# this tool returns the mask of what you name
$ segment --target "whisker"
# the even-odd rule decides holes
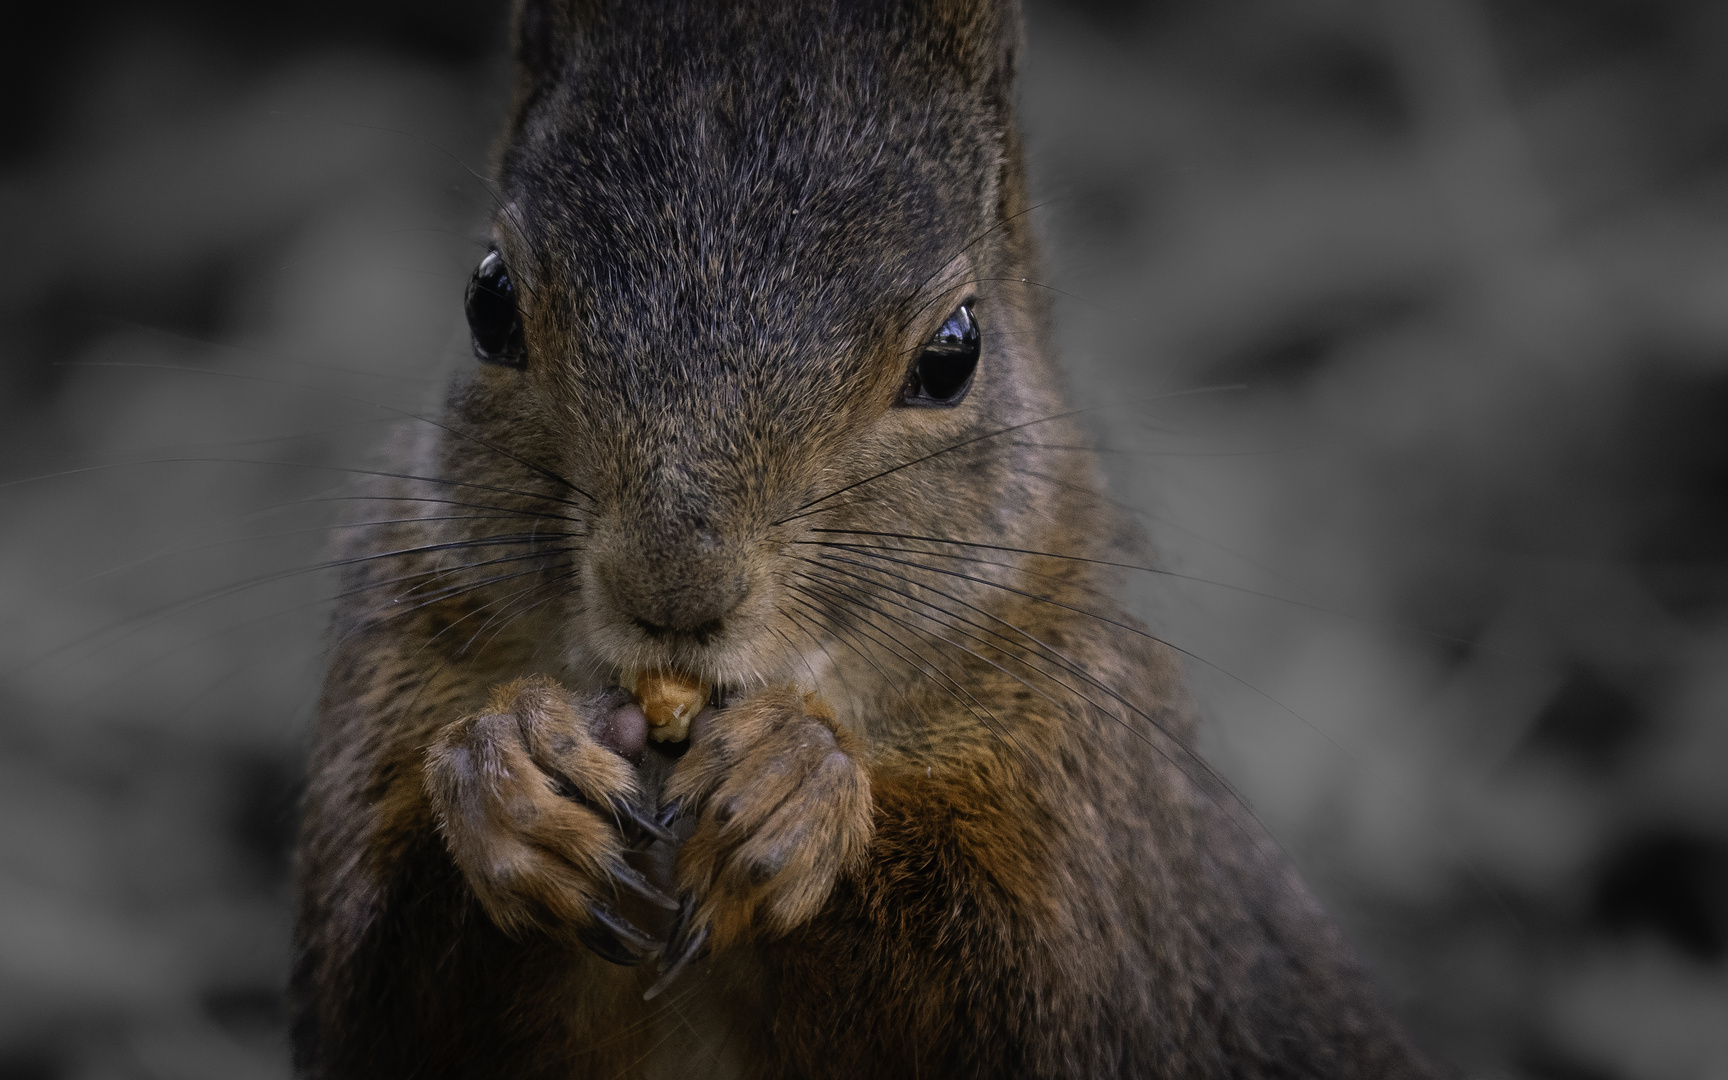
[[[272,364],[355,378],[362,378],[423,388],[426,384],[424,377],[414,377],[316,361],[274,350],[195,334],[109,313],[82,309],[67,314],[82,321],[126,330],[208,350],[237,354],[242,357],[267,361]],[[53,363],[52,367],[116,367],[139,366],[117,361],[60,360]]]
[[[464,655],[469,647],[473,644],[473,636],[453,654],[439,661],[425,676],[411,698],[406,703],[403,710],[404,715],[410,715],[417,709],[421,696],[433,683],[440,674],[447,669],[457,656]],[[556,598],[558,594],[554,593],[541,601],[532,605],[517,615],[523,615],[544,603]],[[537,567],[513,576],[544,572],[544,567]],[[367,628],[363,625],[357,625],[349,633],[357,633]],[[547,584],[555,584],[561,578]],[[484,629],[483,625],[475,636]],[[573,570],[569,576],[575,576]],[[504,626],[500,626],[501,633]],[[344,639],[350,635],[345,634]]]
[[[480,182],[492,200],[495,209],[504,210],[506,205],[502,191],[493,180],[473,168],[457,154],[433,140],[416,133],[381,125],[311,116],[290,111],[273,109],[268,114],[304,123],[315,124],[388,134],[413,141],[436,151],[458,166],[471,177]]]
[[[966,648],[966,647],[941,636],[932,634],[937,640],[963,651],[977,659],[1014,679],[1058,708],[1066,712],[1069,707],[1053,698],[1046,692],[1023,679]],[[872,598],[891,604],[919,617],[943,626],[949,625],[941,620],[935,619],[905,604],[896,601],[879,593],[868,593]],[[815,578],[808,580],[823,581],[838,589],[847,590],[856,593],[861,592],[858,586],[854,586],[829,578]],[[932,632],[923,631],[905,622],[890,612],[885,612],[873,607],[870,609],[877,611],[886,617],[892,619],[897,623],[916,633],[925,634],[931,634]],[[976,636],[965,631],[959,631],[964,635],[989,647],[994,648],[1005,655],[1015,659],[1021,659],[1012,654],[1008,653],[999,646],[993,646]],[[857,575],[846,575],[865,585],[875,586],[879,584]],[[1033,667],[1035,671],[1048,677],[1048,673]],[[944,610],[934,605],[927,605],[939,610]],[[1027,666],[1032,667],[1029,663]]]
[[[502,188],[494,181],[475,170],[458,156],[435,142],[417,134],[387,127],[347,121],[339,121],[308,117],[284,111],[274,111],[273,114],[294,118],[306,122],[323,123],[397,135],[431,147],[452,160],[473,178],[479,181],[490,198],[494,212],[507,218],[524,236],[530,232],[518,209],[504,197]],[[532,288],[526,281],[517,284],[532,299]]]
[[[883,686],[892,688],[903,703],[910,701],[910,691],[904,680],[891,678],[870,653],[859,648],[859,639],[841,624],[840,620],[828,617],[822,607],[811,608],[811,604],[800,600],[802,606],[815,611],[821,621],[816,623],[818,629],[825,625],[838,641],[856,654],[881,676]],[[820,639],[803,624],[811,616],[804,616],[799,623],[804,632],[820,645]],[[798,615],[794,612],[787,612],[790,618]],[[813,600],[819,599],[806,593]],[[808,579],[801,574],[800,579]],[[896,657],[904,663],[904,658]]]
[[[1142,733],[1136,730],[1123,719],[1087,695],[1026,658],[1024,654],[1014,652],[951,624],[943,622],[880,593],[884,589],[990,635],[1019,649],[1026,648],[1013,640],[954,611],[905,591],[854,573],[830,567],[830,571],[842,574],[876,590],[877,597],[922,618],[952,627],[962,634],[1020,663],[1090,704],[1158,752],[1179,770],[1183,767]],[[1223,783],[1222,778],[1215,775],[1199,756],[1153,717],[1138,708],[1118,692],[1092,675],[1076,662],[1021,628],[957,597],[901,575],[856,563],[851,564],[867,570],[887,575],[961,604],[1014,631],[1048,655],[1060,669],[1088,681],[1145,721],[1150,726],[1183,750],[1184,756],[1192,758],[1216,782]],[[1013,674],[1003,671],[1064,711],[1069,708],[1045,692]],[[991,663],[986,658],[979,657],[984,663]]]
[[[390,479],[397,479],[443,486],[465,488],[558,503],[580,510],[580,504],[545,494],[470,482],[346,466],[286,460],[204,457],[167,457],[142,459],[76,468],[0,482],[0,489],[49,480],[146,465],[173,464],[208,464],[253,465],[326,471]]]
[[[68,361],[65,366],[101,368],[170,371],[242,380],[303,390],[373,407],[406,419],[429,425],[516,462],[586,498],[592,503],[596,501],[592,496],[558,473],[480,437],[439,420],[357,395],[329,388],[253,374],[179,365],[108,361]]]
[[[244,543],[283,539],[294,536],[324,533],[341,530],[426,522],[481,521],[495,521],[514,520],[506,514],[491,515],[448,515],[336,523],[270,533],[228,538],[197,545],[182,545],[163,549],[136,560],[100,571],[68,584],[66,588],[77,588],[116,574],[139,568],[156,561],[178,555],[202,552]]]
[[[1154,566],[1001,545],[882,531],[812,528],[809,532],[868,536],[948,545],[1026,555],[1149,573],[1163,577],[1200,584],[1351,621],[1378,629],[1412,634],[1448,644],[1465,645],[1474,643],[1455,636],[1417,626],[1359,615],[1342,609],[1219,580]],[[942,552],[885,547],[870,547],[859,549],[897,551],[1019,569],[1005,564]],[[800,544],[851,548],[860,546],[820,541],[793,541]]]
[[[1321,728],[1272,695],[1218,664],[1192,651],[1161,638],[1139,627],[1081,608],[983,578],[937,567],[917,566],[918,569],[975,582],[1035,601],[1073,612],[1106,624],[1117,627],[1158,644],[1207,667],[1243,687],[1292,717],[1348,756],[1348,752]]]
[[[997,283],[1029,286],[1074,301],[1123,321],[1135,324],[1142,322],[1139,318],[1099,303],[1091,299],[1030,278],[1002,276],[1000,277],[975,277],[956,283],[956,289],[969,285]]]
[[[253,588],[303,575],[389,558],[440,551],[516,543],[534,543],[560,534],[540,533],[498,539],[484,538],[450,542],[359,556],[347,557],[260,575],[213,589],[189,598],[156,608],[73,639],[34,657],[6,674],[12,676],[110,634],[121,634],[110,645],[124,638],[124,634],[144,625]],[[581,534],[571,533],[565,535],[574,537]]]
[[[1114,600],[1112,594],[1090,586],[1080,585],[1059,574],[1030,570],[1011,562],[987,559],[983,557],[884,544],[847,543],[836,541],[792,541],[795,545],[847,551],[855,553],[888,552],[935,557],[1004,569],[1022,575],[1060,582],[1106,601]]]
[[[795,623],[796,627],[823,653],[838,678],[849,699],[859,700],[858,696],[825,643],[801,623]],[[820,681],[815,670],[805,655],[797,649],[788,635],[777,625],[769,628],[785,642],[787,649],[803,663],[811,679],[811,687],[817,686]],[[794,622],[785,610],[776,602],[773,610],[789,622]]]
[[[825,626],[841,642],[862,658],[884,679],[885,685],[898,686],[902,700],[909,700],[909,692],[904,679],[893,679],[875,660],[874,651],[883,645],[878,639],[860,637],[863,627],[850,625],[843,609],[846,598],[841,595],[842,606],[830,606],[826,598],[803,587],[803,584],[818,584],[809,574],[795,569],[796,581],[787,583],[787,587],[801,595],[792,599],[811,612],[819,627]],[[902,664],[911,672],[922,671],[915,657],[910,659],[904,653],[889,648],[888,657]]]
[[[1197,459],[1252,457],[1264,457],[1269,455],[1295,453],[1314,448],[1317,444],[1248,451],[1195,451],[1133,450],[1104,446],[1023,442],[1010,443],[1014,447],[1146,458]]]
[[[514,621],[524,617],[530,612],[567,594],[556,592],[552,592],[544,598],[518,611],[508,614],[485,643],[489,645]],[[581,571],[577,569],[573,569],[542,584],[541,588],[550,589],[554,586],[578,577]],[[484,624],[464,645],[461,651],[465,653],[471,648],[481,632],[485,629]]]
[[[939,276],[958,259],[976,245],[1000,229],[1041,207],[1051,200],[1047,200],[1027,207],[1002,219],[976,235],[959,248],[956,253],[941,263],[913,290],[908,299],[916,299],[927,292]],[[978,282],[992,279],[973,278],[956,282],[953,286],[935,295],[925,295],[923,299],[905,313],[898,326],[898,332],[903,334],[928,312],[941,299]],[[915,346],[902,354],[908,356],[914,355],[922,346]]]
[[[223,450],[288,443],[327,436],[389,421],[385,418],[375,417],[316,429],[275,436],[206,442],[168,443],[129,448],[131,453],[164,455],[172,453],[189,453],[199,451]],[[88,455],[37,453],[8,458],[8,463],[30,460],[65,464]]]
[[[884,680],[884,685],[897,686],[903,701],[910,698],[904,679],[891,678],[877,661],[877,654],[881,647],[880,642],[863,637],[849,625],[840,609],[831,609],[824,597],[793,583],[787,586],[801,595],[794,598],[810,613],[803,618],[813,621],[818,629],[825,628],[839,641],[873,668]],[[884,658],[898,662],[908,671],[915,672],[921,670],[902,654],[889,650]],[[810,580],[807,574],[794,570],[798,582],[806,582]]]
[[[852,563],[872,572],[882,573],[974,609],[988,617],[1009,627],[1053,656],[1062,669],[1081,676],[1118,699],[1124,706],[1138,712],[1132,704],[1105,684],[1093,677],[1077,664],[1049,647],[1040,640],[1008,622],[983,611],[953,595],[912,580],[905,575],[895,574],[858,563]],[[957,612],[898,588],[890,586],[861,575],[830,567],[829,571],[839,573],[878,590],[885,589],[914,603],[922,605],[989,635],[1018,649],[1026,648],[1004,635],[962,615]],[[1091,704],[1120,723],[1121,719],[1109,713],[1106,708],[1045,670],[1024,659],[1022,654],[1008,652],[1002,647],[961,629],[959,632],[986,646],[1012,657],[1053,682]],[[922,618],[932,618],[923,612],[878,593],[879,598]],[[1175,736],[1149,717],[1145,717],[1148,723],[1173,741],[1178,741]],[[1065,710],[1066,706],[1026,683],[1026,686]],[[1135,732],[1136,736],[1145,739],[1144,735]]]
[[[1016,749],[1027,763],[1037,767],[1036,760],[1028,755],[989,708],[975,698],[962,684],[932,662],[920,659],[914,654],[909,660],[915,667],[935,675],[949,688],[950,695],[967,707],[985,728]],[[918,633],[917,629],[907,625],[867,603],[862,604],[854,597],[850,604],[873,610],[908,630]],[[859,628],[862,632],[867,625],[881,632],[880,625],[869,619],[862,619]],[[804,577],[806,584],[822,586],[832,591],[837,591],[834,586],[824,584],[815,579]],[[889,646],[898,652],[904,644],[888,636],[896,644]],[[847,600],[842,591],[840,600]]]
[[[791,639],[780,626],[771,625],[768,630],[781,640],[786,651],[786,667],[791,668],[794,658],[802,662],[811,680],[811,685],[815,686],[819,682],[814,668],[793,643]],[[773,609],[780,617],[788,622],[792,621],[776,602]],[[809,631],[804,631],[807,637]]]
[[[1005,737],[993,715],[967,691],[964,686],[931,661],[923,659],[873,620],[861,616],[855,625],[858,632],[876,644],[885,647],[912,670],[933,675],[935,683],[950,697],[973,714],[983,728],[1008,745],[1012,745]],[[802,586],[788,585],[791,589],[811,599],[792,598],[814,612],[839,635],[839,628],[811,602],[821,600],[820,595]],[[809,577],[803,577],[805,582],[835,596],[842,603],[861,606],[837,590]],[[910,700],[904,694],[902,700]]]
[[[931,273],[919,286],[915,293],[922,293],[930,287],[943,269],[999,230],[1045,206],[1061,200],[1057,197],[1032,204],[998,221],[969,240],[944,262],[941,267]],[[914,310],[901,326],[902,331],[909,327],[921,315],[931,301],[926,300],[925,304]]]
[[[1023,629],[951,594],[899,574],[847,560],[837,560],[892,577],[954,601],[1014,631],[1041,650],[1062,670],[1078,676],[1099,689],[1149,725],[1181,750],[1182,757],[1197,766],[1202,776],[1196,776],[1165,750],[1108,708],[1025,657],[963,630],[959,632],[1025,666],[1083,700],[1145,743],[1185,776],[1228,814],[1228,808],[1218,802],[1201,781],[1202,777],[1227,792],[1234,803],[1258,824],[1259,819],[1242,795],[1192,748],[1157,720],[1107,684],[1098,679],[1077,662]],[[838,572],[879,590],[886,589],[987,633],[1018,648],[1024,648],[1003,635],[940,605],[856,574],[834,568]],[[1011,672],[991,664],[1064,711],[1068,708],[1045,692]],[[878,593],[880,598],[922,618],[942,622]],[[991,663],[987,658],[978,657],[982,662]]]
[[[145,365],[104,361],[73,361],[84,366],[110,366],[114,368],[144,368],[148,370],[167,370],[171,372],[186,372],[230,378],[237,378],[308,391],[368,406],[417,423],[423,423],[498,454],[558,484],[567,487],[593,504],[596,499],[559,473],[486,439],[433,418],[364,397],[346,392],[288,380],[238,372],[223,372],[209,368],[189,368],[179,365]]]
[[[891,679],[870,654],[861,651],[843,637],[838,626],[830,624],[830,629],[838,639],[874,669],[882,679],[882,685],[886,687],[895,687],[904,699],[906,695],[905,689],[895,680]],[[800,630],[827,655],[837,671],[841,669],[828,651],[824,642],[809,627],[804,620],[809,616],[800,617],[797,612],[781,612],[789,619],[797,623]]]
[[[1287,576],[1273,567],[1211,537],[1196,531],[1178,522],[1131,505],[1126,502],[1086,487],[1028,468],[1021,475],[1029,476],[1112,506],[1130,515],[1185,534],[1254,568],[1294,586]]]
[[[540,511],[426,496],[415,496],[368,494],[351,494],[347,495],[324,495],[284,503],[268,509],[284,509],[300,505],[312,505],[324,502],[407,502],[427,505],[486,510],[517,517],[566,523],[578,523],[582,521],[581,517]]]
[[[867,536],[949,545],[1045,558],[1143,572],[1178,580],[1193,582],[1303,609],[1380,626],[1385,629],[1399,629],[1458,643],[1462,642],[1431,631],[1373,620],[1337,609],[1231,583],[1154,566],[1003,545],[880,531],[825,528],[811,528],[809,532]],[[820,541],[793,541],[800,544],[848,549],[897,551],[1020,569],[1005,564],[937,551],[884,547],[867,547]]]
[[[351,590],[332,596],[326,596],[276,609],[178,643],[165,651],[160,651],[130,667],[110,672],[108,677],[87,685],[82,696],[74,696],[71,700],[82,700],[100,690],[126,680],[170,658],[210,642],[229,637],[255,626],[310,608],[315,608],[362,590]],[[392,610],[381,620],[358,625],[342,635],[340,641],[378,621],[388,621],[469,591],[529,574],[544,573],[543,566],[529,570],[491,577],[478,582],[465,583],[444,594],[402,609]],[[243,675],[235,669],[179,706],[183,710],[228,680]],[[462,569],[474,569],[489,565],[556,553],[556,549],[550,552],[540,552],[469,564]]]
[[[1242,794],[1226,778],[1183,742],[1163,729],[1157,722],[1118,693],[1080,668],[1078,664],[1068,660],[1062,653],[1021,629],[964,600],[924,583],[915,582],[905,576],[878,568],[868,567],[846,559],[837,559],[865,569],[895,577],[919,588],[923,588],[961,604],[994,621],[999,622],[1039,645],[1044,650],[1063,661],[1066,668],[1083,677],[1162,732],[1169,739],[1182,749],[1184,756],[1198,765],[1208,779],[1220,786],[1229,796],[1232,804],[1243,812],[1259,826],[1258,830],[1245,833],[1246,837],[1256,843],[1270,842],[1281,851],[1282,847]],[[1297,721],[1332,747],[1346,760],[1362,768],[1365,773],[1373,774],[1358,757],[1326,731],[1278,699],[1224,668],[1180,647],[1142,632],[1146,636],[1220,673],[1248,689]],[[1443,830],[1433,829],[1436,837],[1472,876],[1480,887],[1500,905],[1506,907],[1507,903],[1485,873],[1458,841]],[[946,574],[951,572],[938,568],[905,563],[901,560],[887,560],[930,572]],[[1228,809],[1218,801],[1217,797],[1203,785],[1199,785],[1201,792],[1228,815]],[[916,597],[909,598],[956,618],[964,617]],[[1182,770],[1191,780],[1195,778],[1177,762],[1171,761],[1172,765]],[[1041,602],[1056,603],[1048,598],[1032,596],[1021,593]],[[1096,618],[1101,617],[1074,607],[1069,609]],[[874,588],[891,588],[880,583],[871,582]],[[1167,761],[1171,760],[1168,755],[1154,745],[1157,750]],[[985,579],[984,583],[1006,588]],[[1238,828],[1246,828],[1240,823],[1236,823]],[[974,581],[984,579],[967,578]],[[967,575],[953,575],[963,577]]]
[[[393,597],[382,601],[382,605],[365,610],[379,621],[388,621],[493,584],[529,574],[543,572],[546,567],[538,567],[477,581],[464,581],[444,586],[434,593],[421,594],[420,590],[435,583],[438,579],[465,572],[538,558],[550,558],[576,551],[575,547],[565,547],[489,559],[445,570],[420,572],[378,583],[371,583],[339,594],[334,599],[344,599],[376,589],[417,579],[424,579]],[[415,602],[410,607],[402,608],[395,606],[411,599]]]
[[[1180,391],[1167,391],[1141,398],[1067,410],[1011,425],[968,438],[896,465],[837,489],[804,504],[793,514],[773,523],[779,526],[821,511],[813,508],[839,495],[921,463],[983,441],[1041,424],[1111,408],[1127,407],[1154,401],[1201,394],[1246,390],[1244,384],[1228,384]]]
[[[461,655],[466,654],[476,638],[501,617],[507,619],[514,618],[509,613],[511,608],[523,597],[541,589],[549,588],[576,575],[579,571],[572,570],[543,582],[531,582],[520,589],[489,601],[472,609],[438,630],[426,640],[416,654],[430,646],[434,641],[463,621],[477,615],[496,604],[504,605],[482,623],[458,651]],[[545,573],[545,567],[538,567],[525,573]]]

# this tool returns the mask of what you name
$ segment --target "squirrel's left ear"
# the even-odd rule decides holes
[[[1010,100],[1022,39],[1022,19],[1018,0],[918,0],[917,4],[932,25],[932,48],[938,58],[959,69],[966,81],[1005,103]]]
[[[512,96],[509,131],[515,135],[529,109],[556,81],[574,53],[578,36],[600,17],[600,0],[515,0],[510,38],[516,66],[516,82]]]

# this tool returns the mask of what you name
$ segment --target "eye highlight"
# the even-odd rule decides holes
[[[902,404],[925,407],[951,407],[959,404],[969,390],[980,355],[980,331],[971,309],[972,301],[968,300],[950,314],[936,334],[925,343],[910,373],[901,397]]]
[[[525,337],[517,306],[515,289],[498,251],[491,251],[480,262],[467,287],[465,305],[475,356],[483,362],[518,368],[526,365]]]

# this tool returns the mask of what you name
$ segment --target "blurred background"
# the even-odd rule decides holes
[[[1075,397],[1093,405],[1115,496],[1138,515],[1168,571],[1136,583],[1139,609],[1189,660],[1210,723],[1206,748],[1295,857],[1429,1049],[1471,1076],[1589,1080],[1728,1079],[1728,9],[1707,0],[1030,0],[1022,109]],[[0,41],[0,219],[10,254],[0,274],[0,1005],[0,1080],[284,1077],[290,842],[332,581],[316,571],[334,508],[404,411],[435,409],[448,371],[469,360],[458,298],[479,253],[489,147],[507,97],[502,0],[313,0],[281,9],[197,0],[39,6]]]

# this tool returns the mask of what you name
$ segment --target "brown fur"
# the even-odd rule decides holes
[[[530,353],[525,370],[483,365],[453,390],[444,418],[401,448],[377,518],[418,518],[361,531],[325,694],[300,855],[296,1041],[299,1066],[309,1077],[617,1077],[700,1070],[759,1076],[1427,1077],[1334,929],[1190,750],[1194,730],[1173,657],[1112,601],[1134,545],[1085,455],[1048,448],[1082,439],[1061,397],[1038,276],[1010,95],[1019,24],[1011,6],[979,0],[572,4],[529,1],[517,14],[519,81],[503,152],[495,238],[518,289]],[[599,734],[624,672],[657,665],[687,670],[732,689],[664,779],[612,752]],[[623,858],[685,901],[686,929],[707,928],[711,954],[644,1003],[654,970],[608,964],[587,948],[602,901],[657,936],[667,923],[616,878]],[[957,303],[972,298],[986,346],[970,396],[952,410],[898,407],[910,360]],[[680,805],[682,846],[628,857],[618,806]]]

